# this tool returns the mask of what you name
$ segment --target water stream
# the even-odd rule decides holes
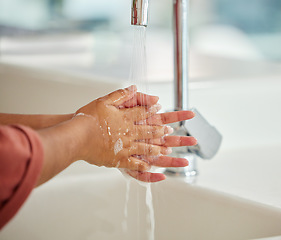
[[[129,79],[131,84],[137,85],[139,91],[147,93],[149,88],[148,85],[147,69],[146,46],[146,28],[139,26],[134,26],[134,32],[133,49]],[[154,240],[155,226],[154,211],[152,198],[151,185],[150,183],[143,183],[139,182],[140,185],[146,189],[145,198],[146,199],[138,199],[138,201],[145,201],[147,210],[146,221],[147,229],[137,229],[137,240],[139,235],[140,231],[142,232],[146,231],[147,240]],[[126,220],[128,216],[128,207],[131,184],[131,180],[127,179],[126,196],[125,203],[125,207],[124,214],[125,220],[122,225],[124,233],[128,231],[128,224]],[[139,202],[135,203],[138,208],[138,213],[136,217],[140,216]],[[138,226],[142,225],[138,221]],[[139,193],[138,196],[141,196]]]
[[[150,240],[154,240],[155,232],[155,218],[154,214],[153,201],[151,188],[151,184],[149,183],[148,183],[145,185],[146,189],[146,205],[148,210],[147,219],[148,224],[149,222],[150,228],[147,232],[148,234],[148,239]]]
[[[138,89],[142,91],[143,92],[148,93],[148,86],[147,67],[146,46],[146,27],[140,26],[134,26],[134,34],[133,45],[131,63],[129,81],[133,84],[137,85]]]

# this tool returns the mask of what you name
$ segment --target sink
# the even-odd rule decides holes
[[[217,156],[212,161],[198,161],[199,175],[196,184],[188,184],[183,179],[169,178],[163,182],[151,185],[155,220],[155,240],[185,239],[198,240],[261,239],[272,239],[281,234],[281,180],[280,176],[281,160],[281,130],[280,126],[281,118],[280,108],[281,87],[280,76],[269,75],[265,79],[264,75],[253,79],[219,79],[191,81],[190,86],[190,104],[198,109],[223,135],[224,140]],[[101,239],[129,239],[150,240],[150,222],[147,218],[150,212],[146,202],[147,188],[132,181],[130,186],[127,205],[127,181],[118,170],[94,167],[82,162],[77,162],[49,182],[34,190],[20,212],[0,233],[0,240],[27,239],[54,240]],[[55,113],[72,112],[82,105],[95,98],[121,87],[127,86],[129,82],[115,81],[87,75],[77,75],[41,69],[2,64],[0,68],[1,77],[0,100],[0,112],[41,113],[43,105],[45,113]],[[150,93],[159,96],[164,110],[172,109],[172,82],[149,82]]]
[[[83,175],[77,174],[63,175],[56,178],[35,190],[18,215],[4,229],[0,235],[1,240],[7,239],[11,240],[16,239],[26,240],[35,239],[46,240],[65,239],[69,240],[86,239],[113,239],[117,240],[132,239],[149,239],[150,230],[149,209],[145,202],[147,187],[140,185],[135,181],[131,181],[127,189],[128,181],[116,169],[100,169],[93,167]],[[201,239],[227,240],[252,239],[281,235],[281,209],[270,207],[187,183],[181,179],[169,178],[161,183],[151,185],[155,218],[155,239],[163,240],[178,239]],[[125,206],[127,201],[127,217],[125,217]],[[128,189],[128,201],[126,199]],[[127,231],[123,225],[127,225]]]

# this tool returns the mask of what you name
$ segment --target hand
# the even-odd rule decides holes
[[[102,111],[107,112],[107,118],[101,113],[99,117],[110,119],[103,125],[102,129],[109,128],[118,130],[109,137],[106,133],[102,133],[105,145],[108,146],[111,150],[99,155],[100,163],[94,162],[94,164],[103,166],[125,168],[127,173],[131,176],[141,181],[148,182],[157,182],[165,179],[165,175],[158,173],[153,173],[147,172],[149,166],[168,167],[184,167],[188,165],[188,161],[183,158],[177,158],[165,156],[169,151],[169,147],[189,146],[197,144],[196,139],[186,136],[165,136],[170,130],[163,128],[164,124],[187,120],[194,117],[194,113],[190,111],[182,111],[159,114],[156,113],[158,109],[153,106],[157,103],[158,98],[153,96],[149,96],[141,93],[137,93],[135,87],[131,87],[132,89],[119,90],[105,97],[98,99],[101,104]],[[82,112],[89,114],[97,112],[95,104],[92,103],[77,111],[77,113]],[[114,156],[113,151],[115,145],[121,142],[126,149]],[[104,145],[103,147],[97,149],[105,149]],[[106,110],[112,110],[111,113]],[[97,118],[95,114],[91,114]],[[135,149],[133,151],[128,149]]]
[[[141,124],[156,125],[160,125],[178,122],[190,119],[194,117],[194,113],[190,111],[178,111],[174,112],[156,114],[142,122]],[[148,140],[148,143],[161,146],[169,147],[192,146],[197,144],[197,140],[193,137],[185,136],[164,136],[163,138],[153,139]],[[151,165],[161,167],[183,167],[188,166],[188,161],[184,158],[177,158],[166,156],[162,156],[154,158],[147,156],[143,160],[147,162]],[[146,182],[156,182],[164,180],[166,178],[164,174],[160,173],[155,173],[145,172],[126,170],[129,175],[141,181]]]
[[[150,141],[161,139],[166,135],[171,133],[171,128],[160,124],[149,125],[147,124],[137,124],[138,122],[150,120],[153,121],[153,117],[160,108],[157,104],[158,98],[135,92],[137,87],[131,86],[130,88],[119,90],[96,100],[83,107],[76,112],[76,117],[83,117],[91,118],[92,124],[89,129],[89,137],[83,151],[83,159],[92,164],[100,166],[124,168],[130,170],[141,172],[147,171],[150,167],[149,163],[143,160],[138,156],[145,156],[145,159],[154,158],[161,155],[166,155],[171,153],[171,149],[163,144],[151,144]]]

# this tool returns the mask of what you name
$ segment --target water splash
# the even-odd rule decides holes
[[[123,142],[120,137],[115,143],[114,146],[114,153],[116,156],[118,152],[119,153],[123,148]]]

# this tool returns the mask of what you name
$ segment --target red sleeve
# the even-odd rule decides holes
[[[13,217],[20,208],[34,187],[40,174],[43,163],[43,149],[41,141],[37,133],[33,130],[27,127],[16,125],[14,126],[0,126],[0,229]]]

